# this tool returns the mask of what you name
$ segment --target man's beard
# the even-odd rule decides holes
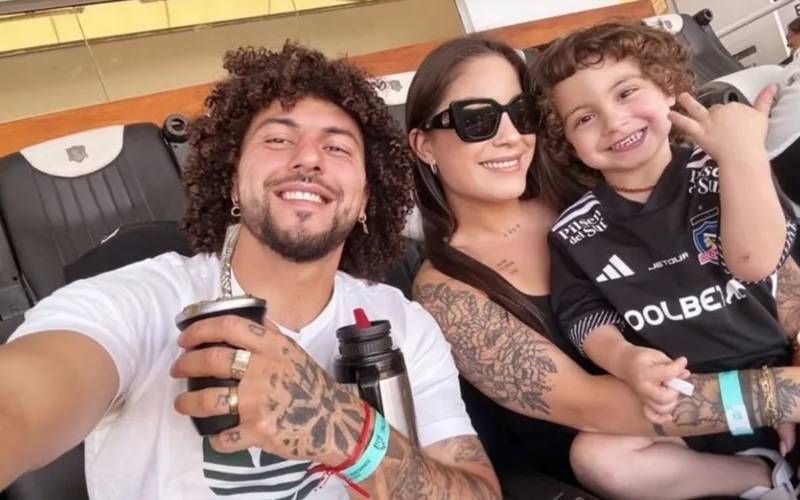
[[[265,203],[254,210],[249,210],[242,204],[241,222],[255,237],[269,248],[290,262],[303,263],[318,261],[330,254],[346,241],[356,223],[356,219],[347,220],[345,214],[336,211],[331,225],[327,232],[312,235],[303,225],[299,225],[287,231],[279,228],[271,211],[269,204]],[[307,220],[312,214],[304,213],[297,217],[301,223]]]

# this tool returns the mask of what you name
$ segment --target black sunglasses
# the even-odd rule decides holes
[[[520,134],[526,135],[541,132],[543,123],[543,116],[533,95],[529,93],[522,93],[511,99],[506,105],[502,105],[489,98],[468,99],[451,102],[448,109],[437,114],[428,120],[422,125],[421,130],[426,131],[437,129],[454,129],[461,140],[465,142],[481,142],[496,136],[503,114],[508,113],[510,120]]]

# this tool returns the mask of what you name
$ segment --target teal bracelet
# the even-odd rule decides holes
[[[344,476],[354,483],[361,483],[375,473],[386,454],[391,433],[389,424],[379,412],[374,412],[376,418],[372,436],[365,451],[355,464],[342,472]]]
[[[750,435],[754,433],[748,416],[746,406],[744,405],[738,371],[729,371],[718,374],[721,397],[729,430],[732,435]]]

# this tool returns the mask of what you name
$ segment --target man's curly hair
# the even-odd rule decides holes
[[[559,163],[568,164],[577,160],[574,150],[566,139],[562,121],[555,109],[553,93],[556,85],[572,76],[580,70],[602,64],[607,60],[618,61],[628,59],[636,61],[644,76],[657,85],[665,94],[677,96],[683,92],[694,92],[695,80],[691,65],[691,53],[676,36],[666,31],[648,26],[640,22],[626,21],[609,21],[591,27],[577,30],[547,46],[536,61],[533,69],[536,82],[541,93],[540,101],[547,120],[546,132],[544,138],[548,148]],[[682,141],[683,137],[677,127],[673,127],[671,136],[674,141]]]
[[[307,96],[333,102],[345,111],[359,124],[365,143],[365,163],[369,200],[366,211],[369,236],[358,227],[347,237],[339,269],[356,277],[374,281],[380,281],[389,269],[405,256],[405,245],[402,230],[412,206],[414,156],[399,125],[391,116],[377,89],[384,83],[370,81],[367,74],[345,60],[330,60],[320,52],[287,42],[279,52],[260,48],[242,48],[225,54],[223,67],[230,75],[217,84],[205,101],[207,113],[193,121],[189,128],[190,153],[182,177],[190,200],[181,226],[195,252],[220,253],[227,227],[238,220],[231,215],[233,182],[245,135],[254,117],[277,99],[288,110],[299,100]]]

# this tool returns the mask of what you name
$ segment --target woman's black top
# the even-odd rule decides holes
[[[576,483],[569,464],[569,453],[571,444],[577,432],[572,429],[545,421],[524,416],[500,406],[468,382],[461,378],[462,395],[473,424],[492,462],[500,476],[516,471],[535,470],[565,482]],[[530,300],[539,311],[551,333],[557,327],[551,310],[548,296],[531,296]],[[556,345],[578,362],[584,361],[575,348],[560,335],[550,334]]]

